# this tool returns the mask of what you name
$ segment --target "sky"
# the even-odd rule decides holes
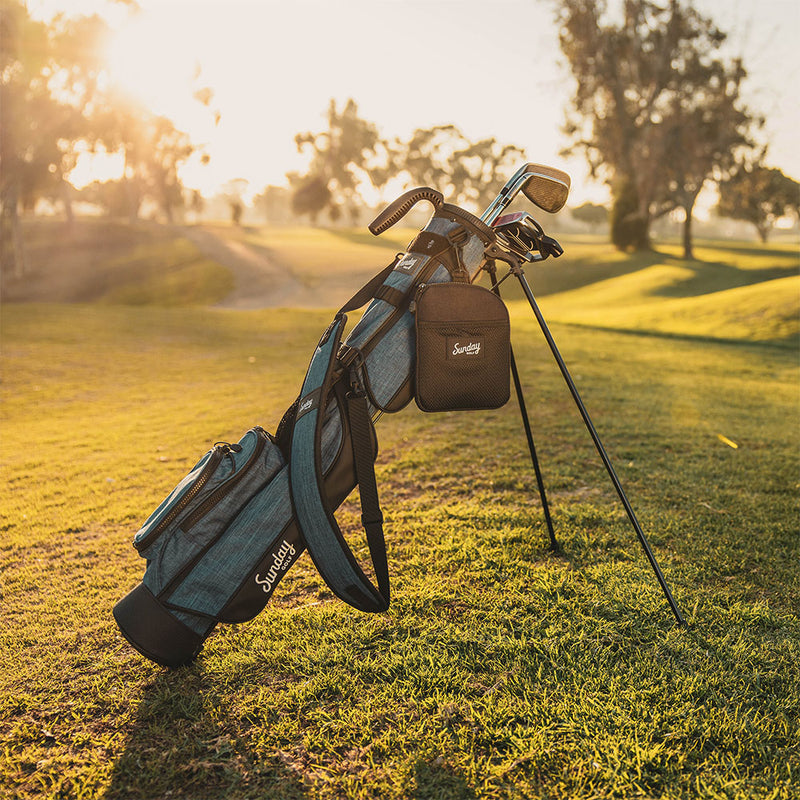
[[[489,137],[524,148],[527,160],[564,168],[574,179],[570,205],[606,199],[606,188],[589,180],[583,156],[567,160],[559,154],[566,142],[561,130],[574,83],[559,52],[557,33],[549,0],[337,0],[139,0],[140,13],[133,15],[124,6],[99,0],[28,0],[30,12],[44,17],[58,10],[105,14],[118,33],[108,51],[112,77],[158,112],[169,116],[211,155],[209,165],[189,164],[182,173],[185,184],[211,195],[232,178],[247,178],[251,196],[270,184],[285,185],[285,172],[303,169],[308,160],[298,154],[293,138],[298,131],[321,131],[330,98],[341,107],[350,96],[357,102],[360,115],[376,124],[384,136],[408,138],[416,128],[453,123],[473,140]],[[797,132],[800,127],[800,4],[793,0],[695,0],[694,4],[729,34],[730,55],[742,55],[750,76],[745,87],[747,104],[767,116],[768,163],[800,179]],[[119,161],[89,163],[86,159],[73,176],[76,185],[120,168]],[[192,99],[193,88],[208,86],[215,92],[210,109]]]

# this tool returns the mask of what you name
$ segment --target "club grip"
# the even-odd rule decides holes
[[[415,204],[423,200],[427,200],[436,208],[442,205],[444,198],[440,192],[430,187],[420,187],[408,191],[389,204],[368,226],[369,231],[374,235],[378,235],[391,227],[410,211]]]

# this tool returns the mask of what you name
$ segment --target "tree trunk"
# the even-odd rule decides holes
[[[692,234],[692,214],[693,204],[688,207],[684,206],[685,218],[683,228],[683,257],[687,260],[693,259]]]
[[[62,180],[61,191],[68,231],[74,231],[74,212],[72,202],[72,187],[66,180]]]
[[[2,273],[6,271],[10,265],[10,270],[15,278],[21,278],[27,271],[27,257],[18,209],[18,196],[17,185],[13,182],[9,182],[1,199],[2,205],[2,212],[0,212],[0,254],[2,258]]]

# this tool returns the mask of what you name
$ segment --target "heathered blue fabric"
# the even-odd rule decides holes
[[[202,636],[215,624],[208,617],[218,614],[292,517],[288,469],[278,448],[269,441],[260,460],[229,498],[219,504],[187,534],[179,530],[181,519],[196,506],[195,500],[142,555],[149,560],[143,581],[154,594],[159,595],[172,577],[195,561],[189,573],[165,600],[186,610],[171,613]],[[371,388],[380,404],[388,403],[407,379],[412,367],[415,349],[413,314],[407,310],[370,353],[365,361]],[[315,486],[313,458],[313,413],[301,417],[294,434],[304,456],[296,459],[296,486]],[[321,440],[323,473],[328,470],[342,445],[342,430],[338,407],[333,400],[326,406]],[[373,300],[347,340],[348,345],[362,346],[395,309],[383,300]],[[243,452],[226,456],[198,497],[198,503],[245,463],[255,444],[255,435],[249,432],[241,441]],[[208,459],[208,452],[151,515],[136,537],[144,537],[193,484]],[[462,262],[472,272],[483,258],[483,244],[473,235],[462,250]],[[411,275],[395,269],[384,283],[404,292],[428,259],[423,256]],[[327,358],[316,351],[305,385],[319,385],[327,365]],[[352,567],[335,543],[318,548],[341,569],[352,573]],[[316,508],[304,523],[308,530],[325,530],[328,518]],[[457,225],[443,219],[433,219],[425,230],[445,235]],[[448,272],[441,266],[427,282],[449,281]]]
[[[225,455],[215,473],[187,509],[183,510],[163,533],[140,555],[148,559],[149,563],[144,582],[156,594],[184,565],[204,549],[220,527],[237,512],[243,498],[256,491],[274,475],[275,458],[262,459],[248,471],[237,485],[237,490],[226,496],[187,532],[180,529],[185,518],[214,491],[237,473],[250,458],[260,440],[254,432],[249,432],[239,441],[243,449],[238,453],[231,452]],[[154,521],[147,522],[141,531],[146,534]],[[268,454],[277,448],[267,447]]]
[[[290,465],[290,476],[295,508],[299,525],[308,546],[318,563],[321,559],[327,566],[329,580],[333,580],[340,591],[346,586],[355,582],[352,567],[342,551],[333,532],[321,499],[314,457],[317,419],[320,410],[316,408],[296,419],[293,432]],[[333,336],[330,341],[315,352],[304,383],[301,397],[321,387],[333,355]]]
[[[134,537],[134,545],[142,540],[153,530],[158,527],[161,521],[170,511],[186,494],[196,482],[212,454],[211,450],[204,455],[192,469],[155,510],[137,532]],[[225,470],[229,474],[233,467],[228,460],[218,467],[218,473],[215,477],[215,486],[226,477]],[[147,550],[141,553],[147,558]],[[148,550],[153,549],[149,546]]]

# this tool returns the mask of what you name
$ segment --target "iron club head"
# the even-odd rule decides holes
[[[541,209],[549,213],[555,213],[563,207],[568,197],[570,186],[570,179],[568,174],[558,169],[538,164],[527,163],[522,165],[503,187],[481,217],[483,221],[490,225],[494,222],[517,194],[522,191],[528,199]]]

